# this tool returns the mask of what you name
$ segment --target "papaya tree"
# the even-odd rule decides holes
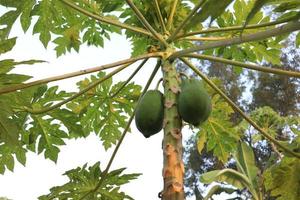
[[[234,112],[238,113],[245,123],[253,128],[280,153],[281,161],[267,170],[265,177],[265,187],[272,194],[283,199],[296,199],[299,195],[299,142],[299,124],[295,123],[292,128],[294,136],[291,141],[284,143],[276,139],[269,129],[256,122],[227,96],[219,82],[206,76],[202,66],[195,66],[193,59],[205,60],[223,63],[225,67],[234,67],[234,73],[239,73],[244,70],[255,70],[260,72],[300,78],[300,72],[261,65],[262,60],[280,66],[280,48],[288,36],[293,35],[296,48],[300,46],[300,6],[297,0],[280,1],[276,0],[198,0],[160,0],[146,1],[128,0],[124,1],[106,0],[0,0],[0,4],[7,10],[0,18],[0,54],[9,52],[17,42],[17,38],[10,35],[13,25],[19,20],[24,33],[32,27],[32,34],[38,34],[40,42],[47,48],[50,43],[54,44],[57,56],[62,56],[71,50],[80,51],[80,46],[85,44],[102,48],[104,38],[109,39],[112,33],[122,34],[132,42],[131,57],[108,64],[75,72],[33,81],[26,75],[10,72],[15,66],[23,64],[40,64],[41,60],[16,61],[12,59],[1,60],[0,77],[0,172],[4,173],[6,169],[13,170],[15,157],[20,163],[25,164],[27,151],[43,153],[46,158],[56,161],[61,147],[66,139],[85,137],[95,132],[101,140],[105,149],[115,147],[105,168],[101,170],[99,162],[89,166],[85,165],[68,171],[64,174],[71,180],[64,185],[51,188],[49,194],[40,197],[40,199],[133,199],[120,190],[121,186],[138,177],[138,174],[124,174],[124,168],[111,170],[111,165],[135,117],[140,116],[148,129],[137,121],[141,132],[148,137],[160,130],[160,123],[163,130],[163,188],[158,197],[165,200],[180,200],[185,199],[183,183],[184,169],[182,158],[182,126],[189,123],[191,129],[200,129],[197,139],[199,149],[206,145],[219,162],[224,164],[231,158],[236,160],[239,164],[238,172],[227,170],[232,174],[243,178],[237,188],[246,188],[257,199],[263,199],[256,184],[264,184],[255,179],[257,173],[251,159],[244,161],[251,153],[247,155],[235,154],[239,149],[251,150],[244,145],[239,145],[244,132],[234,127],[230,121],[230,115]],[[61,91],[58,86],[50,87],[48,83],[95,72],[99,72],[78,82],[79,93]],[[149,59],[156,59],[157,63],[142,91],[141,86],[129,83]],[[162,71],[163,94],[145,101],[147,90],[158,70]],[[159,108],[157,121],[153,122],[142,117],[148,115],[141,104],[151,102],[158,98],[162,106],[154,104],[153,108]],[[139,65],[126,80],[113,85],[111,77],[139,62]],[[179,72],[175,66],[179,61],[198,76],[196,78]],[[280,14],[275,17],[271,14],[262,12],[262,7],[267,7]],[[288,176],[279,184],[278,180],[285,168]],[[214,179],[206,175],[206,183]],[[103,72],[108,69],[115,69],[107,73]],[[232,192],[228,188],[221,191]],[[210,172],[216,177],[216,172]],[[186,84],[193,84],[187,88]]]

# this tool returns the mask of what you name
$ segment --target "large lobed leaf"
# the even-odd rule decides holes
[[[40,195],[39,200],[46,200],[55,199],[59,200],[72,199],[79,199],[85,196],[84,200],[85,199],[98,199],[104,200],[108,199],[115,200],[132,199],[131,197],[120,191],[120,186],[121,186],[137,178],[141,174],[123,174],[125,168],[118,169],[110,172],[106,174],[101,186],[96,190],[95,189],[98,183],[104,175],[100,167],[100,163],[98,162],[88,168],[86,163],[83,167],[78,167],[74,169],[68,171],[64,174],[68,177],[69,181],[63,185],[54,187],[50,189],[50,194],[41,196]]]
[[[81,119],[80,123],[83,125],[84,131],[88,134],[94,132],[98,135],[103,142],[105,149],[107,149],[117,142],[121,135],[122,128],[125,128],[129,115],[131,115],[133,111],[134,105],[140,93],[141,87],[132,83],[129,84],[124,87],[119,94],[112,98],[111,97],[124,82],[120,82],[114,85],[112,83],[112,78],[104,82],[89,92],[84,95],[80,98],[67,105],[73,112],[77,112],[81,115]],[[105,73],[101,72],[96,76],[91,76],[91,78],[79,82],[79,88],[87,87],[86,86],[100,78],[104,77]]]
[[[198,149],[200,153],[203,147],[205,141],[206,143],[207,151],[212,151],[214,155],[218,157],[218,159],[225,163],[229,159],[230,153],[235,151],[237,147],[237,143],[240,137],[237,131],[233,128],[233,124],[230,120],[230,117],[233,112],[232,108],[218,95],[214,95],[212,99],[212,112],[210,116],[206,122],[201,125],[201,129],[199,133],[198,144]]]
[[[210,23],[213,21],[222,14],[225,10],[233,1],[234,0],[225,0],[221,1],[217,0],[206,0],[201,8],[199,12],[198,12],[191,18],[189,23],[187,27],[186,25],[186,30],[188,30],[192,27],[198,25],[196,24],[201,23],[203,22],[210,17]]]
[[[284,157],[280,163],[274,165],[265,171],[264,174],[265,181],[264,182],[266,189],[270,191],[272,196],[277,197],[276,199],[279,200],[298,200],[300,195],[300,189],[299,191],[300,185],[300,160],[296,158],[292,158]]]

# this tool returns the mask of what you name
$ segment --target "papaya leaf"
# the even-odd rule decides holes
[[[212,22],[223,13],[228,6],[234,1],[232,0],[224,0],[220,2],[221,1],[215,0],[207,0],[201,8],[190,20],[190,21],[185,28],[185,30],[189,30],[191,27],[203,22],[210,17],[210,23]]]
[[[25,33],[27,31],[31,23],[31,17],[32,19],[31,13],[32,9],[36,2],[35,0],[21,0],[15,1],[13,4],[12,2],[3,0],[3,1],[0,2],[0,6],[1,5],[9,7],[14,7],[15,9],[16,10],[11,10],[6,13],[2,16],[0,18],[0,24],[2,25],[6,25],[8,30],[10,31],[10,30],[17,19],[20,15],[20,19],[21,25]]]
[[[140,93],[141,87],[132,83],[128,84],[122,89],[120,93],[113,98],[110,96],[115,93],[118,89],[125,82],[120,82],[114,85],[111,78],[107,80],[88,92],[80,98],[79,98],[67,105],[74,112],[80,113],[81,117],[81,123],[86,134],[93,132],[99,135],[100,138],[103,142],[105,149],[107,149],[117,142],[121,135],[121,128],[125,128],[127,120],[129,116],[133,111],[134,105]],[[83,88],[102,77],[106,74],[102,72],[95,76],[91,76],[91,78],[83,80],[78,83],[79,88]]]
[[[55,199],[59,200],[68,199],[79,199],[85,195],[88,194],[85,199],[112,199],[116,200],[127,199],[132,199],[131,197],[120,191],[120,187],[125,184],[137,178],[141,174],[123,174],[125,168],[118,169],[110,172],[107,174],[101,186],[98,190],[94,191],[94,189],[100,180],[103,173],[100,167],[100,163],[98,162],[88,168],[86,163],[83,167],[80,167],[67,171],[64,175],[68,176],[69,182],[63,185],[54,187],[50,189],[50,193],[39,197],[39,200],[46,200]]]
[[[264,180],[265,178],[264,184],[267,190],[271,191],[271,196],[273,196],[277,198],[277,200],[284,200],[288,199],[291,200],[295,200],[299,199],[300,193],[300,173],[299,175],[300,167],[300,163],[299,159],[295,158],[290,158],[284,157],[281,161],[281,162],[274,165],[267,169],[264,173]]]
[[[12,120],[11,116],[13,113],[10,107],[4,102],[0,100],[0,105],[1,109],[0,116],[0,141],[13,146],[18,144],[18,139],[19,135],[18,133],[19,128],[15,122],[14,124],[13,118]]]
[[[24,166],[25,166],[26,162],[26,149],[23,148],[19,146],[12,148],[6,145],[2,145],[4,144],[0,145],[0,174],[4,174],[6,169],[7,169],[13,172],[14,170],[15,164],[15,162],[14,155],[20,163]]]
[[[269,0],[256,0],[253,6],[253,7],[247,17],[245,21],[244,26],[245,27],[249,22],[255,15],[255,14],[259,12],[260,10]]]
[[[30,65],[38,63],[42,63],[46,61],[40,60],[29,60],[17,62],[12,59],[6,59],[4,60],[0,60],[0,74],[4,74],[12,70],[13,68],[14,70],[14,66],[18,65],[22,65],[22,64],[26,65]]]
[[[202,132],[200,136],[199,135],[197,145],[197,149],[199,153],[200,155],[204,147],[207,140],[207,137],[205,132]]]
[[[14,157],[23,165],[27,164],[26,163],[26,154],[27,150],[24,148],[22,140],[22,134],[24,131],[22,130],[24,119],[24,115],[19,116],[14,113],[13,108],[16,103],[13,98],[10,97],[14,95],[0,95],[0,105],[1,109],[0,116],[0,174],[4,174],[6,168],[13,172],[15,162]],[[25,99],[27,95],[23,95],[21,101]]]
[[[9,51],[15,46],[16,40],[17,38],[15,37],[13,38],[12,38],[4,40],[0,40],[0,55]]]
[[[37,152],[40,153],[44,152],[45,158],[48,158],[55,162],[57,161],[60,146],[65,144],[64,139],[81,137],[84,136],[82,127],[79,123],[80,119],[77,114],[63,108],[51,111],[48,113],[38,114],[40,115],[29,114],[31,121],[26,125],[29,127],[26,133],[30,138],[27,148],[35,152],[37,147]],[[50,106],[55,102],[64,100],[67,96],[68,98],[73,93],[68,93],[64,91],[58,91],[58,86],[47,88],[40,88],[34,96],[33,102],[28,106],[32,109],[39,109]],[[61,128],[64,126],[66,129]]]
[[[232,108],[225,102],[221,99],[219,95],[214,95],[212,99],[212,113],[208,119],[205,123],[201,125],[201,129],[199,133],[200,136],[204,134],[206,135],[207,141],[206,146],[208,151],[213,151],[213,154],[219,158],[222,162],[226,162],[229,157],[230,153],[235,151],[237,143],[239,139],[239,135],[233,127],[233,125],[230,121],[230,116],[233,112]]]
[[[274,48],[271,48],[263,42],[259,42],[257,43],[251,43],[252,47],[253,46],[252,50],[254,54],[255,54],[258,61],[262,61],[264,60],[275,65],[279,65],[281,64],[280,57],[280,52],[281,52],[279,48],[278,47]]]
[[[270,134],[274,137],[275,137],[278,130],[282,128],[286,125],[286,122],[284,118],[280,116],[277,112],[275,112],[272,108],[265,106],[266,107],[262,107],[255,110],[250,114],[251,118],[261,127]]]
[[[296,10],[300,8],[300,2],[298,1],[292,1],[288,2],[282,3],[274,9],[272,10],[275,12],[284,12],[288,10]]]

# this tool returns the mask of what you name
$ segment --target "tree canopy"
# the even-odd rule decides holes
[[[194,133],[192,144],[197,144],[197,151],[204,152],[202,158],[214,161],[208,167],[199,159],[199,166],[190,166],[192,170],[202,173],[204,169],[212,169],[192,181],[207,184],[215,181],[225,183],[231,187],[220,185],[213,187],[203,199],[210,199],[212,195],[224,192],[231,193],[246,190],[253,199],[260,200],[272,196],[278,199],[296,200],[299,196],[300,143],[299,116],[290,116],[298,113],[297,97],[300,74],[298,66],[299,60],[296,53],[284,55],[283,48],[287,41],[295,49],[300,47],[300,5],[298,0],[167,0],[128,0],[124,1],[106,0],[0,0],[0,4],[6,11],[0,18],[0,55],[12,50],[18,40],[10,34],[14,25],[19,21],[24,32],[32,30],[32,34],[37,34],[41,43],[46,49],[50,43],[54,44],[57,58],[73,50],[79,53],[81,45],[86,45],[104,48],[104,39],[110,39],[112,33],[120,34],[130,40],[132,47],[131,57],[108,64],[79,71],[33,81],[31,76],[13,73],[12,70],[20,65],[37,65],[45,61],[37,59],[18,61],[13,58],[0,61],[0,174],[14,170],[15,160],[25,165],[27,151],[43,154],[45,158],[56,162],[62,145],[69,139],[86,137],[92,133],[96,133],[106,150],[115,147],[105,168],[101,168],[98,162],[91,166],[84,165],[66,172],[69,181],[63,185],[51,188],[49,194],[43,195],[39,199],[133,199],[121,190],[121,186],[138,177],[138,173],[126,174],[123,168],[111,170],[111,165],[134,119],[136,106],[147,91],[157,71],[161,68],[164,92],[163,155],[163,175],[164,187],[159,196],[165,200],[181,200],[185,198],[183,187],[184,168],[182,158],[182,129],[183,123],[177,109],[177,97],[181,90],[181,79],[188,75],[179,72],[180,65],[193,72],[195,77],[200,78],[211,97],[212,112],[207,121],[198,126],[189,126]],[[241,93],[245,89],[238,80],[242,73],[247,73],[254,76],[253,103],[248,107],[239,101]],[[77,83],[78,92],[63,91],[57,86],[49,86],[48,83],[81,75],[91,74]],[[145,87],[138,85],[131,81],[149,59],[156,59],[156,63]],[[126,81],[113,82],[113,76],[135,63],[140,63]],[[263,155],[264,148],[270,148],[273,155]],[[263,168],[258,161],[263,156],[271,158],[264,158]],[[259,151],[255,150],[255,144],[260,144]],[[279,105],[283,103],[288,104],[283,108]],[[206,65],[208,61],[215,64]],[[251,74],[254,69],[258,73]],[[107,69],[113,69],[108,74]]]

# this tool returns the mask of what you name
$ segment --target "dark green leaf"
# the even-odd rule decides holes
[[[207,151],[213,151],[213,154],[218,157],[221,161],[225,163],[229,157],[230,153],[236,149],[237,142],[239,139],[239,135],[233,127],[233,125],[230,121],[230,115],[234,112],[229,105],[221,99],[219,95],[214,95],[212,99],[212,105],[213,109],[211,114],[207,121],[202,125],[201,124],[200,136],[204,134],[206,135],[207,145]]]
[[[116,92],[119,87],[124,83],[120,82],[115,85],[112,85],[112,78],[104,82],[88,92],[80,98],[67,105],[74,112],[82,115],[81,120],[82,125],[86,135],[92,132],[94,132],[99,135],[99,136],[103,142],[105,149],[107,149],[117,142],[121,135],[121,130],[119,129],[125,128],[128,117],[133,111],[133,107],[140,93],[140,86],[131,83],[125,86],[118,95],[111,99],[111,95]],[[106,73],[99,73],[97,77],[92,75],[90,79],[86,79],[78,83],[80,89],[87,87],[90,83],[95,81],[104,76]]]
[[[260,10],[269,0],[256,0],[253,7],[247,17],[245,21],[244,26],[245,27],[249,22]]]
[[[0,143],[4,142],[9,145],[14,146],[19,143],[18,142],[19,132],[19,128],[12,118],[11,119],[12,113],[11,108],[4,102],[0,100],[0,106],[1,110],[0,115]]]
[[[78,167],[74,169],[67,171],[64,175],[68,176],[69,182],[61,186],[54,187],[50,189],[50,194],[39,197],[40,200],[49,200],[54,198],[58,200],[73,199],[78,199],[84,195],[88,194],[85,199],[109,199],[118,200],[133,199],[121,191],[120,190],[120,186],[125,184],[132,180],[136,179],[140,174],[123,174],[124,168],[112,171],[105,176],[105,179],[100,187],[96,190],[94,190],[100,179],[103,174],[100,168],[100,164],[99,162],[88,168],[86,164],[82,167]]]
[[[300,7],[300,2],[298,1],[299,2],[295,1],[291,1],[293,2],[289,2],[283,3],[276,7],[273,11],[276,12],[284,12],[288,10],[290,10],[299,9]]]
[[[230,4],[234,1],[232,0],[225,0],[221,1],[217,0],[209,0],[205,2],[200,11],[191,18],[189,24],[184,28],[187,30],[189,30],[192,26],[196,26],[198,23],[202,23],[203,22],[210,17],[210,22],[214,21],[214,20],[222,14],[229,5]]]
[[[272,196],[277,197],[277,200],[298,200],[300,195],[300,172],[299,174],[300,168],[300,163],[299,159],[295,158],[283,158],[281,162],[276,164],[264,172],[264,176],[265,182],[264,182],[266,189],[270,191]]]
[[[6,53],[7,52],[11,50],[14,46],[16,42],[16,38],[17,37],[5,40],[1,41],[3,40],[0,40],[0,54]]]

